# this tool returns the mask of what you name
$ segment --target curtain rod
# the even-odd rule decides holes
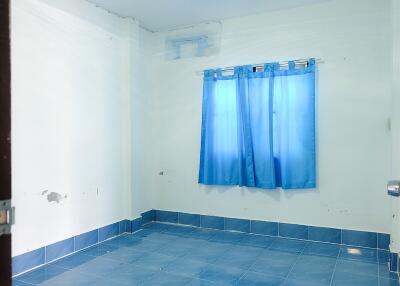
[[[308,62],[310,58],[306,59],[300,59],[294,60],[292,61],[296,64],[294,65],[306,65]],[[257,64],[253,64],[252,67],[256,69],[256,71],[260,71],[264,69],[265,63],[261,63]],[[227,67],[221,68],[222,72],[233,72],[235,67],[234,66],[231,66]],[[277,62],[280,66],[284,68],[289,66],[289,61],[280,61],[282,62]],[[324,63],[324,62],[321,58],[317,58],[314,60],[318,63]],[[204,75],[204,71],[197,71],[196,74],[199,75]]]

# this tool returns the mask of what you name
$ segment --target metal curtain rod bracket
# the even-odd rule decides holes
[[[304,66],[308,63],[309,59],[296,59],[298,60],[293,60],[294,64],[299,66],[304,65]],[[257,71],[261,71],[264,69],[265,63],[261,63],[257,64],[254,64],[252,65],[255,70]],[[234,66],[231,66],[227,67],[221,68],[222,72],[233,72],[235,67]],[[289,65],[289,61],[282,61],[277,63],[282,67],[280,68],[287,68]],[[318,63],[324,63],[324,61],[320,58],[318,58],[314,60]],[[199,75],[204,75],[204,71],[197,71],[196,74]]]

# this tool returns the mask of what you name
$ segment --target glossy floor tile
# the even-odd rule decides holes
[[[185,285],[190,286],[203,285],[216,286],[220,285],[315,286],[399,286],[396,274],[389,272],[385,260],[376,250],[366,248],[344,247],[333,244],[328,244],[242,233],[229,232],[159,223],[149,223],[142,230],[133,234],[125,234],[56,261],[44,267],[39,268],[14,278],[13,286],[30,286],[34,285],[49,286],[124,286],[167,285],[176,286]],[[210,219],[209,223],[219,223]]]

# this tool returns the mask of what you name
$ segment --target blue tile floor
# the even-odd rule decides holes
[[[370,249],[343,247],[336,245],[248,234],[205,229],[158,223],[151,223],[144,226],[142,230],[133,234],[125,234],[84,250],[40,268],[14,278],[13,286],[41,285],[46,286],[69,286],[94,285],[98,286],[155,285],[189,286],[202,285],[260,285],[311,286],[323,285],[344,286],[392,286],[399,285],[396,275],[387,270],[387,254]]]

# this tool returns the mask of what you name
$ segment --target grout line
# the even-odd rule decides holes
[[[277,235],[279,238],[280,234],[280,222],[277,222],[278,231]]]
[[[340,244],[343,244],[343,231],[344,230],[340,229]]]
[[[268,249],[272,245],[272,241],[267,248],[261,248],[261,250],[259,254],[257,255],[256,256],[253,262],[253,263],[250,264],[248,268],[244,270],[244,272],[241,276],[237,281],[238,282],[244,278],[255,264],[257,263],[259,258],[264,251]],[[273,275],[267,274],[270,276],[275,276]],[[281,278],[282,277],[276,276],[277,277]],[[259,273],[258,271],[257,273]]]
[[[342,249],[340,246],[338,254],[336,257],[336,259],[334,267],[332,274],[330,284],[328,285],[332,286],[333,280],[335,273],[337,265],[340,255],[342,251]]]
[[[380,279],[381,281],[380,276],[380,270],[379,257],[378,259],[378,286],[380,286]]]
[[[297,253],[298,255],[295,261],[290,268],[285,278],[284,279],[285,282],[288,278],[289,279],[290,274],[292,271],[294,267],[299,260],[304,251],[304,250],[306,247],[306,245],[304,245],[301,251],[299,252],[301,253]]]

